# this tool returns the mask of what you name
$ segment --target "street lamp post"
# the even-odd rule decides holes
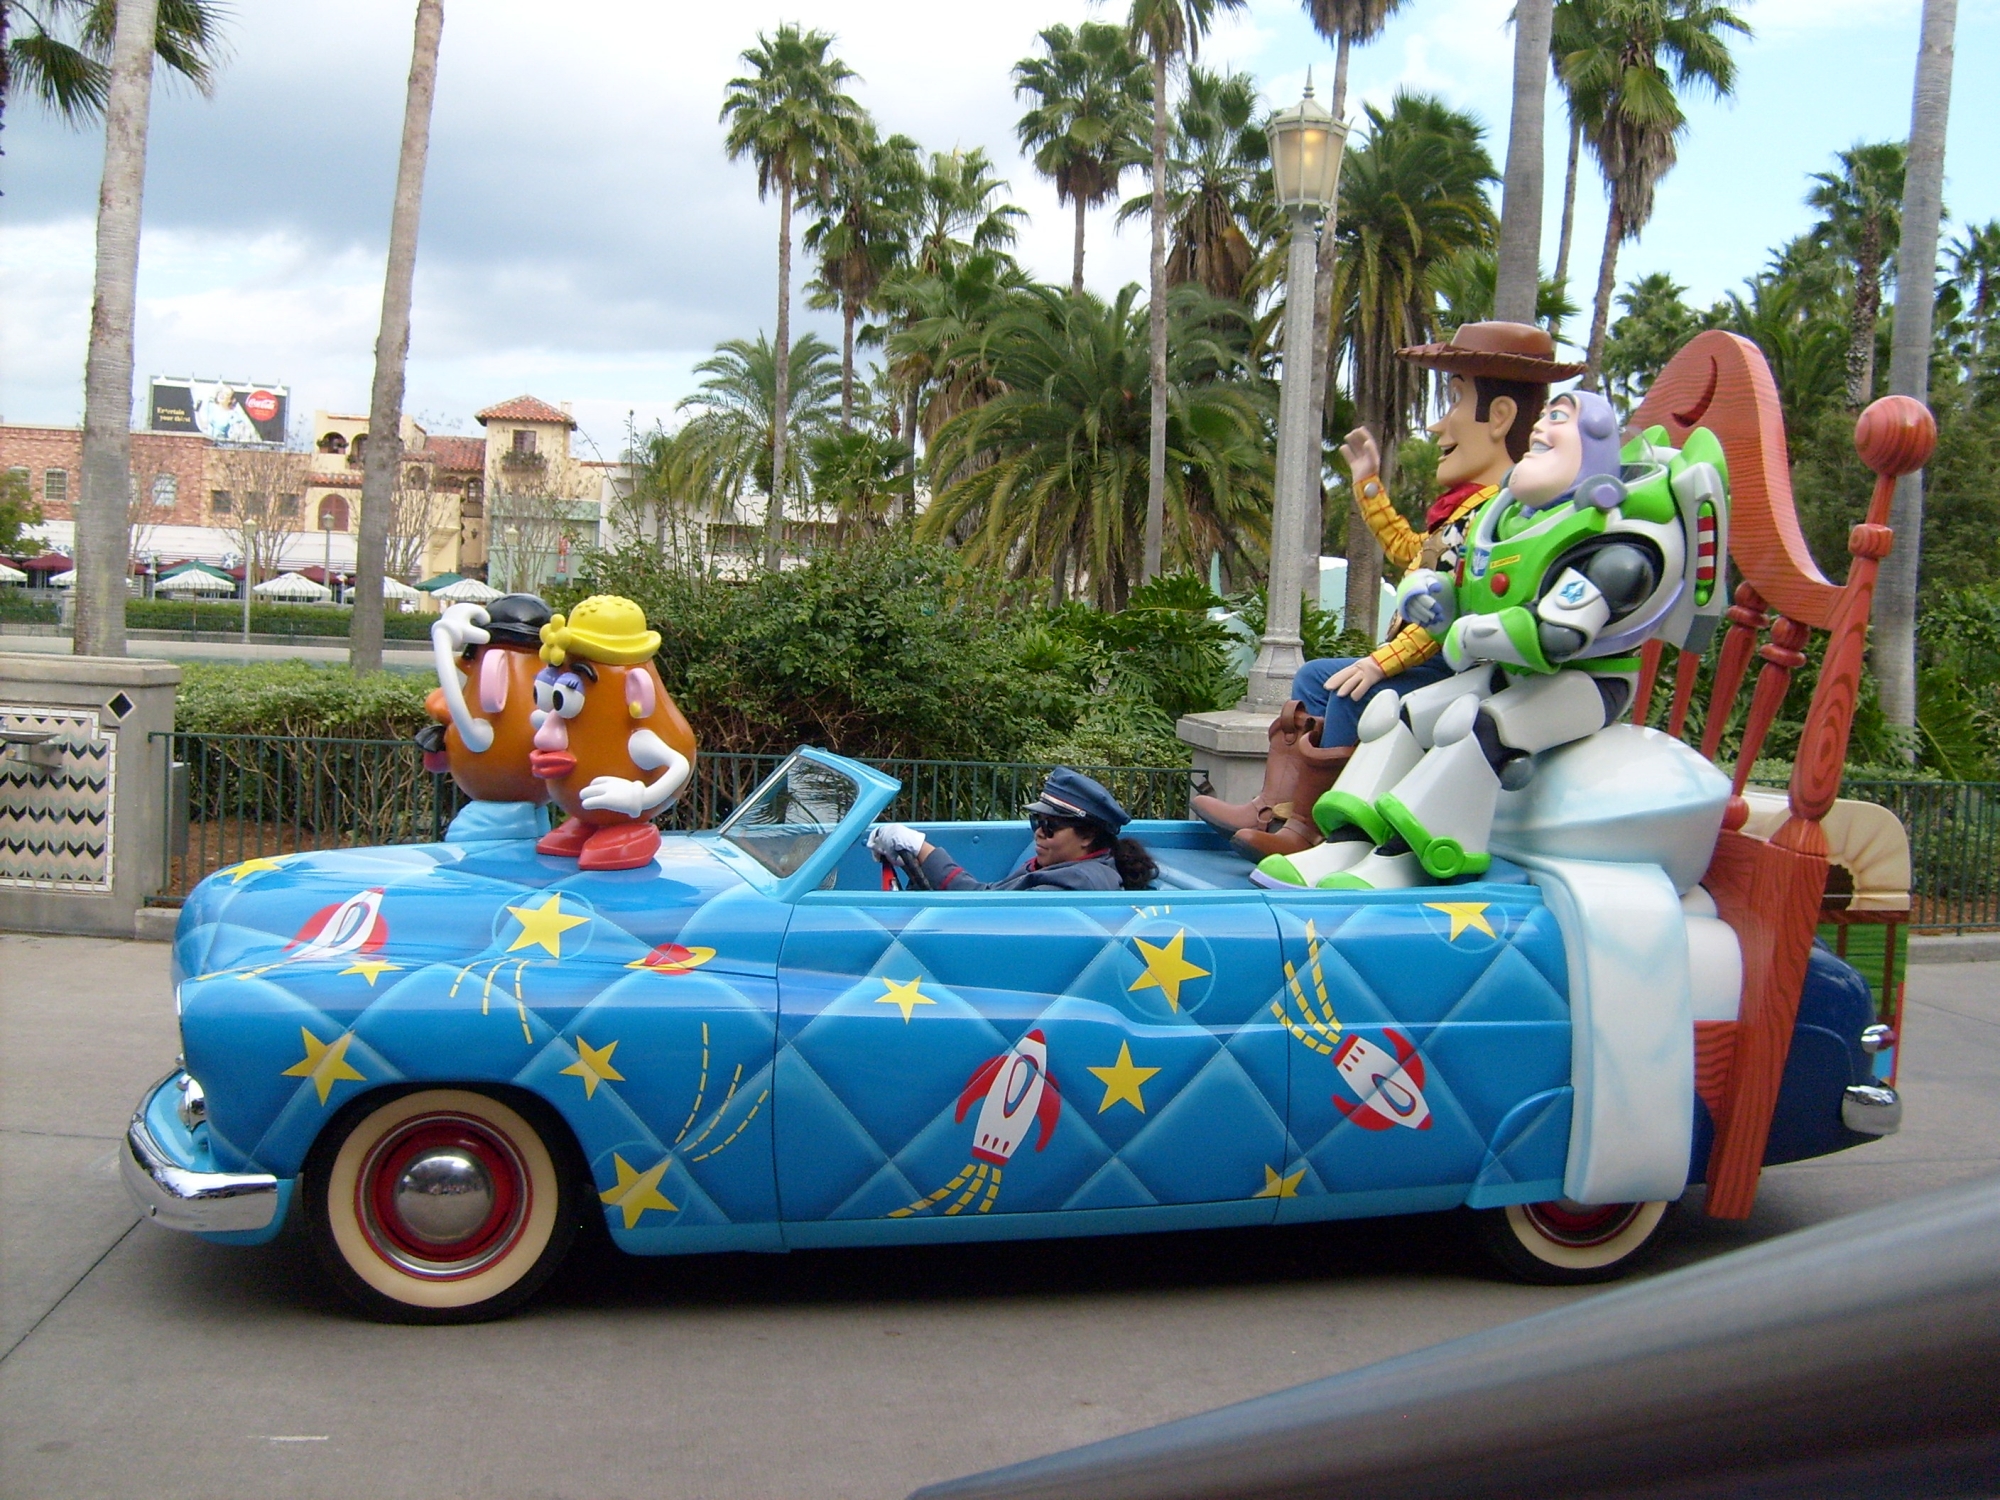
[[[1290,220],[1284,343],[1265,633],[1239,711],[1272,712],[1288,699],[1294,675],[1303,662],[1299,604],[1305,584],[1304,524],[1310,495],[1319,478],[1321,446],[1310,401],[1318,225],[1335,200],[1347,127],[1316,101],[1309,80],[1300,103],[1275,115],[1268,128],[1278,201]]]
[[[520,592],[518,543],[520,538],[520,531],[518,525],[510,524],[504,528],[504,534],[507,544],[507,560],[506,575],[509,585],[509,592]]]
[[[332,513],[324,508],[320,516],[319,525],[323,533],[323,555],[322,584],[332,589],[330,562],[331,537],[334,529]],[[337,589],[333,595],[337,603]]]
[[[243,529],[244,555],[244,579],[242,639],[247,659],[251,628],[251,601],[254,582],[254,566],[256,527],[254,521],[246,519]]]

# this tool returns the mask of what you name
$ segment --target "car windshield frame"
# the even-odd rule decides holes
[[[759,885],[784,898],[816,887],[838,862],[850,845],[900,791],[900,782],[856,761],[810,747],[801,747],[779,764],[710,835],[735,865]],[[759,810],[804,767],[845,780],[853,790],[844,798],[845,806],[831,821],[815,816],[809,828],[779,822],[755,823]],[[779,837],[794,839],[794,857],[765,858]],[[743,837],[743,828],[756,825],[772,830],[769,843],[755,835]],[[798,847],[809,838],[809,847]]]

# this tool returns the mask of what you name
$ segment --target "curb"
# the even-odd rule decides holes
[[[178,907],[140,907],[135,914],[133,935],[136,940],[168,943],[173,940],[180,915]]]
[[[1912,936],[1908,942],[1907,963],[1912,964],[1931,964],[2000,961],[2000,932],[1930,937]]]

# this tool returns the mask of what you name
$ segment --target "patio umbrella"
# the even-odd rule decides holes
[[[382,581],[382,594],[385,599],[404,600],[413,600],[422,597],[419,590],[393,577],[385,576]]]
[[[300,601],[322,601],[331,597],[331,590],[295,572],[286,572],[253,586],[253,593],[261,598]]]
[[[76,570],[72,569],[53,575],[48,579],[48,586],[59,588],[70,588],[74,586],[77,577]]]
[[[192,562],[177,570],[160,576],[155,583],[155,592],[180,593],[207,593],[211,594],[234,593],[237,588],[236,580],[220,572]]]
[[[457,582],[434,591],[433,598],[451,603],[463,602],[486,603],[502,597],[501,591],[472,578],[462,578]]]
[[[0,562],[0,583],[18,584],[27,582],[28,577],[26,573],[12,567],[4,562]]]

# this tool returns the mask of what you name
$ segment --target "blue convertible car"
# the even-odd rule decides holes
[[[802,749],[714,833],[671,838],[644,869],[585,873],[514,838],[254,858],[207,879],[186,904],[173,952],[185,1065],[141,1100],[123,1158],[128,1185],[156,1222],[234,1245],[267,1240],[296,1208],[342,1287],[375,1315],[432,1322],[493,1316],[533,1293],[593,1210],[625,1251],[653,1254],[1132,1232],[1473,1208],[1501,1259],[1544,1280],[1613,1275],[1653,1236],[1666,1203],[1702,1172],[1711,1129],[1695,1083],[1698,1028],[1734,1019],[1743,960],[1692,874],[1554,855],[1500,859],[1478,880],[1402,892],[1268,891],[1202,824],[1134,823],[1161,869],[1154,890],[1071,893],[888,891],[862,836],[899,787],[859,762]],[[1822,949],[1812,959],[1767,1160],[1823,1154],[1893,1127],[1893,1094],[1870,1084],[1870,995],[1860,976]],[[975,876],[997,879],[1025,855],[1023,823],[924,825]]]

